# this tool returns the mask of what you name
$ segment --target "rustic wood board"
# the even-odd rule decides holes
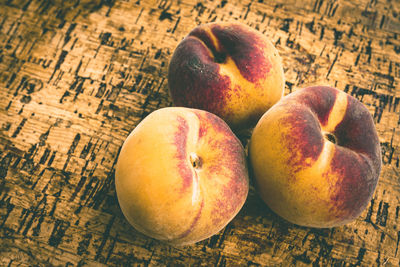
[[[0,205],[0,266],[61,266],[202,265],[235,266],[239,265],[318,266],[400,266],[400,170],[399,166],[400,148],[400,3],[393,0],[362,0],[352,1],[330,0],[247,1],[231,0],[200,1],[88,0],[63,1],[59,0],[1,0],[0,5],[0,174],[1,182]],[[243,22],[261,31],[274,42],[284,61],[287,93],[309,85],[322,84],[334,86],[355,96],[367,106],[375,120],[382,146],[383,168],[377,190],[369,206],[356,221],[342,227],[320,230],[295,226],[273,214],[252,189],[244,207],[236,218],[219,234],[192,246],[172,247],[141,235],[130,226],[123,217],[116,200],[114,184],[114,168],[120,147],[130,131],[148,114],[155,109],[171,105],[167,90],[167,66],[176,44],[199,23],[235,20]]]

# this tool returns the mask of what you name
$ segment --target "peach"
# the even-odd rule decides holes
[[[321,86],[315,86],[296,91],[286,96],[262,116],[255,128],[250,139],[249,152],[251,167],[254,173],[257,188],[262,198],[273,211],[287,220],[298,225],[321,228],[326,228],[342,225],[350,222],[357,218],[366,207],[371,199],[377,184],[381,168],[381,155],[380,144],[373,120],[368,110],[361,102],[344,92],[334,88]]]
[[[116,166],[115,183],[118,200],[123,213],[130,224],[139,231],[149,236],[174,245],[181,245],[190,244],[207,238],[215,234],[228,224],[239,211],[243,205],[248,193],[248,171],[243,146],[224,121],[215,115],[205,111],[180,107],[170,107],[157,110],[149,115],[141,122],[137,126],[127,138],[122,147]]]
[[[223,119],[235,130],[252,128],[264,113],[283,96],[284,86],[284,76],[281,58],[272,43],[261,33],[246,25],[238,23],[227,23],[220,22],[201,25],[193,29],[179,44],[175,50],[169,65],[168,79],[171,98],[176,106],[182,106],[206,110],[217,115]]]

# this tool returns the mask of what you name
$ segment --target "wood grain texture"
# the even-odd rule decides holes
[[[0,235],[0,266],[149,266],[157,265],[276,266],[400,266],[400,88],[400,3],[392,0],[303,0],[250,1],[228,0],[201,1],[85,0],[2,0],[0,4]],[[120,147],[131,130],[152,110],[171,105],[167,90],[167,65],[176,45],[191,29],[200,23],[237,20],[263,32],[273,41],[284,60],[287,93],[309,85],[322,84],[334,86],[351,94],[363,102],[373,115],[380,137],[384,165],[376,193],[368,207],[356,221],[343,227],[319,230],[295,226],[273,214],[252,189],[244,207],[236,218],[220,233],[195,245],[174,248],[139,234],[124,219],[116,200],[114,182],[114,168]]]

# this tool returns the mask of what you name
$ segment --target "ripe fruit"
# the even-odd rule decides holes
[[[295,92],[285,97],[264,114],[255,128],[250,141],[249,154],[251,163],[259,193],[263,199],[274,212],[291,222],[300,225],[314,227],[332,227],[348,223],[360,215],[371,199],[378,181],[381,168],[381,160],[380,145],[372,117],[366,107],[356,99],[339,90],[329,87],[317,86],[303,89]]]
[[[190,244],[205,239],[216,233],[226,226],[239,211],[244,204],[248,191],[248,174],[244,150],[241,144],[223,120],[206,111],[184,108],[172,107],[157,110],[145,118],[132,132],[123,144],[117,163],[115,181],[118,200],[123,213],[128,221],[139,231],[151,237],[176,245]]]
[[[170,61],[168,77],[170,93],[175,105],[201,109],[214,113],[226,121],[234,130],[245,129],[254,126],[262,115],[282,97],[284,88],[284,74],[281,59],[276,49],[264,35],[248,26],[238,23],[224,23],[220,22],[201,25],[192,30],[178,45]]]

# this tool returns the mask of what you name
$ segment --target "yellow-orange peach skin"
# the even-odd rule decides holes
[[[117,163],[115,182],[118,200],[123,213],[128,221],[139,231],[149,236],[174,245],[181,245],[190,244],[205,239],[216,233],[226,226],[239,211],[244,204],[248,191],[248,173],[244,150],[240,142],[232,132],[226,123],[215,115],[205,111],[186,108],[171,107],[157,110],[145,118],[132,132],[123,144]]]
[[[321,86],[316,86],[299,90],[285,97],[267,112],[260,120],[254,130],[250,142],[249,151],[251,166],[253,170],[258,190],[262,198],[273,211],[289,221],[299,225],[322,228],[343,225],[357,218],[366,207],[371,199],[377,184],[381,168],[381,159],[380,144],[373,120],[368,110],[361,102],[344,92],[334,88]]]
[[[255,126],[260,117],[283,96],[284,86],[284,76],[281,58],[272,43],[260,32],[246,25],[239,23],[228,23],[219,22],[200,25],[192,30],[179,44],[175,50],[169,65],[168,81],[171,95],[175,105],[201,109],[214,113],[223,119],[235,130],[244,129]]]

